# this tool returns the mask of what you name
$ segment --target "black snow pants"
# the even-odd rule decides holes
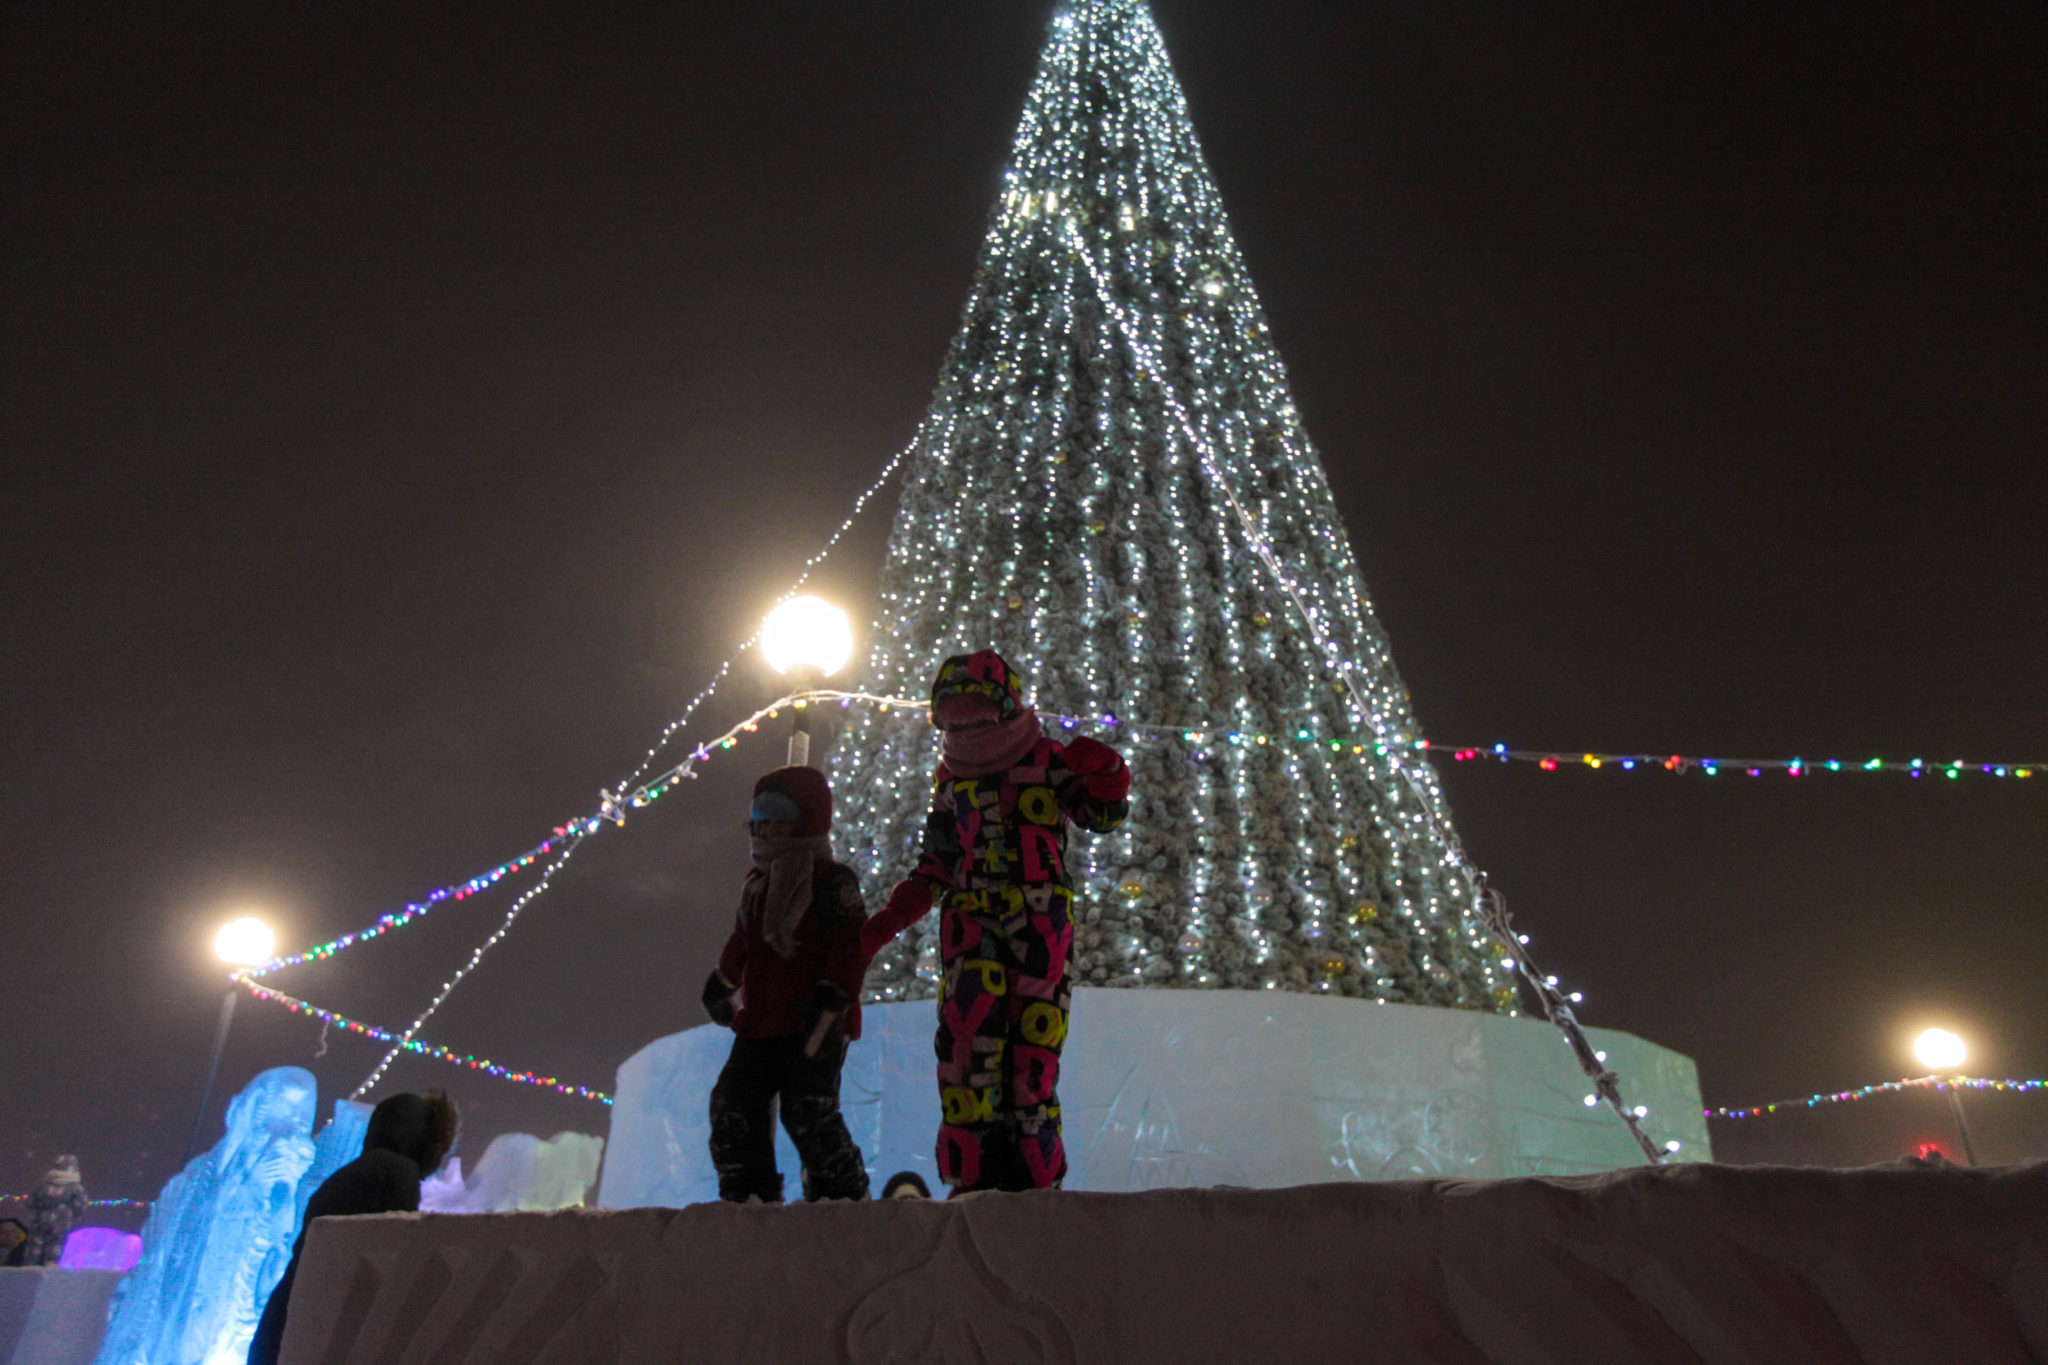
[[[728,1061],[711,1093],[709,1150],[718,1176],[721,1199],[740,1203],[753,1196],[765,1202],[780,1202],[784,1181],[776,1166],[772,1129],[777,1098],[783,1123],[802,1163],[802,1186],[805,1199],[865,1199],[870,1189],[864,1160],[839,1111],[838,1088],[847,1041],[836,1034],[811,1059],[802,1056],[802,1037],[762,1039],[736,1038]]]

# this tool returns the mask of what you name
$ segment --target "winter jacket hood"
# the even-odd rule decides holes
[[[979,696],[995,704],[997,723],[1009,721],[1024,709],[1022,678],[995,650],[987,649],[975,653],[951,656],[940,666],[931,690],[932,724],[938,725],[941,702],[951,697]]]
[[[437,1093],[430,1097],[409,1093],[389,1097],[376,1105],[369,1120],[363,1147],[365,1153],[381,1150],[392,1151],[416,1163],[423,1178],[436,1170],[454,1142],[458,1114],[446,1097]]]
[[[828,834],[832,826],[832,798],[829,784],[824,774],[816,768],[792,765],[776,769],[766,774],[756,783],[753,794],[757,797],[765,791],[780,792],[795,802],[802,813],[793,834],[799,838]]]

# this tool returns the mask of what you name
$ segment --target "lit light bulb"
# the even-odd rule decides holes
[[[782,603],[771,612],[761,630],[761,649],[771,667],[785,675],[797,668],[808,668],[829,676],[844,667],[853,652],[852,628],[845,612],[820,598],[804,594]]]
[[[1967,1050],[1962,1038],[1952,1031],[1939,1028],[1930,1028],[1919,1034],[1912,1045],[1918,1062],[1933,1072],[1950,1071],[1960,1067],[1965,1061]]]
[[[275,951],[275,934],[263,921],[246,915],[220,927],[213,940],[213,951],[220,961],[231,966],[255,966],[271,960]]]

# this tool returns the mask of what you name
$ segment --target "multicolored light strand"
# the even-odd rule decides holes
[[[1757,776],[1779,771],[1795,778],[1823,773],[1891,772],[1915,778],[1938,775],[1952,781],[1967,774],[2027,780],[2048,769],[2048,762],[2002,763],[1955,760],[1931,762],[1918,758],[1902,761],[1873,758],[1861,760],[1758,759],[1676,755],[1548,751],[1513,749],[1501,744],[1484,747],[1454,747],[1418,740],[1413,746],[1459,762],[1491,760],[1534,763],[1547,772],[1570,766],[1621,771],[1658,768],[1680,774],[1696,771],[1711,777],[1725,771]]]
[[[1817,1093],[1803,1099],[1782,1101],[1748,1108],[1709,1108],[1702,1111],[1708,1119],[1738,1119],[1773,1114],[1787,1110],[1816,1108],[1828,1104],[1858,1101],[1877,1095],[1924,1089],[1944,1091],[1965,1089],[2006,1093],[2037,1093],[2048,1089],[2048,1079],[2002,1080],[1984,1078],[1925,1076],[1864,1086],[1850,1091]]]
[[[526,906],[547,891],[553,878],[574,855],[584,836],[571,837],[537,882],[515,900],[504,916],[498,928],[474,950],[469,958],[441,987],[429,1004],[394,1042],[392,1047],[351,1095],[350,1099],[359,1099],[373,1087],[396,1058],[404,1052],[419,1030],[460,984],[480,963],[485,954],[503,939]]]
[[[349,946],[402,926],[443,900],[465,898],[528,866],[555,847],[564,847],[563,862],[576,843],[610,824],[623,824],[626,810],[641,808],[664,795],[717,752],[733,749],[744,735],[758,732],[762,723],[778,718],[783,707],[835,701],[844,709],[856,703],[875,705],[881,712],[924,718],[928,703],[922,698],[833,689],[817,689],[791,694],[761,708],[718,737],[698,746],[683,763],[618,799],[607,792],[599,814],[569,822],[534,850],[456,887],[440,890],[403,913],[385,916],[369,928],[288,958],[278,959],[237,977],[259,998],[270,999],[393,1046],[362,1089],[372,1086],[397,1056],[406,1051],[435,1056],[497,1076],[545,1085],[579,1097],[603,1098],[601,1092],[543,1080],[413,1040],[412,1036],[488,949],[503,937],[520,910],[542,890],[560,861],[509,912],[502,924],[408,1030],[396,1032],[349,1020],[311,1004],[254,984],[252,979],[300,962],[324,959]],[[1237,745],[1284,745],[1290,742],[1326,744],[1333,750],[1386,753],[1388,745],[1368,746],[1321,740],[1309,729],[1297,730],[1292,736],[1217,728],[1154,724],[1111,715],[1084,716],[1045,711],[1041,719],[1067,730],[1098,727],[1134,738],[1172,737],[1195,743],[1212,741]],[[1936,1083],[1926,1078],[1751,1109],[1706,1111],[1710,1117],[1739,1117],[1788,1107],[1863,1097],[1868,1094]],[[1697,759],[1653,759],[1643,755],[1584,755],[1593,767],[1654,762],[1675,771],[1722,761]],[[1452,756],[1528,761],[1562,758],[1543,751],[1517,751],[1498,746],[1490,749],[1455,749]],[[1970,1082],[1978,1088],[2036,1089],[2042,1082]],[[2012,776],[2029,776],[2042,765],[1984,765],[2005,767]],[[1410,747],[1442,753],[1446,748],[1426,741],[1412,741]],[[1855,764],[1857,770],[1878,771],[1873,763]],[[1546,985],[1556,988],[1556,978],[1545,978]],[[1914,765],[1889,765],[1901,771]],[[1576,1003],[1580,996],[1563,997]]]
[[[402,1040],[397,1033],[354,1020],[244,978],[241,983],[256,998],[279,1004],[291,1011],[320,1019],[325,1023],[377,1041],[395,1044],[403,1051],[444,1061],[502,1079],[552,1090],[565,1095],[611,1105],[613,1100],[606,1092],[521,1070],[513,1070],[486,1059],[464,1054],[414,1038]]]
[[[609,825],[624,825],[627,811],[644,807],[671,791],[680,781],[693,777],[695,768],[709,762],[715,751],[732,749],[741,735],[758,730],[760,722],[778,715],[781,708],[815,696],[839,696],[832,693],[805,693],[786,696],[762,708],[717,737],[698,745],[683,762],[634,789],[617,795],[608,790],[601,792],[599,812],[575,818],[554,829],[550,837],[526,852],[464,882],[437,889],[400,911],[386,914],[365,928],[233,975],[237,978],[260,978],[292,966],[324,960],[356,944],[373,939],[416,920],[443,902],[460,901],[490,888],[510,874],[526,869],[556,849],[603,831]]]

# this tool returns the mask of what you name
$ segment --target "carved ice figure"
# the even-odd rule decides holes
[[[552,1210],[585,1205],[597,1175],[605,1140],[591,1135],[565,1132],[545,1141],[529,1134],[503,1134],[493,1140],[466,1180],[456,1159],[446,1164],[443,1176],[423,1183],[421,1209],[428,1212],[468,1213]]]
[[[348,1099],[336,1099],[333,1116],[314,1141],[315,1153],[312,1163],[300,1179],[295,1196],[292,1236],[295,1240],[309,1201],[320,1185],[336,1171],[361,1155],[372,1109],[371,1105]]]
[[[311,1131],[316,1111],[316,1079],[302,1067],[279,1067],[260,1073],[228,1106],[225,1136],[166,1184],[144,1227],[145,1255],[118,1290],[97,1365],[241,1365],[260,1310],[287,1263],[297,1221],[299,1184],[316,1156]]]

